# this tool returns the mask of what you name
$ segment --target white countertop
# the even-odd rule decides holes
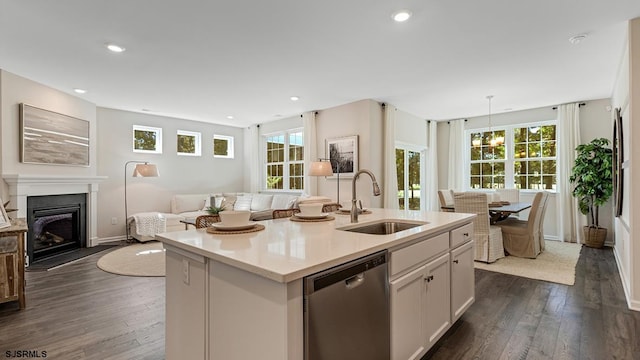
[[[428,212],[382,209],[370,209],[373,214],[360,214],[358,224],[350,224],[350,214],[331,214],[336,220],[320,222],[295,222],[286,218],[257,222],[265,226],[265,230],[244,234],[210,234],[204,229],[169,232],[156,235],[156,239],[166,244],[251,272],[278,282],[286,283],[314,273],[384,249],[390,249],[425,236],[441,233],[470,222],[476,215],[450,212]],[[337,230],[376,221],[382,219],[404,219],[412,221],[426,221],[427,224],[419,226],[390,235],[373,235]]]

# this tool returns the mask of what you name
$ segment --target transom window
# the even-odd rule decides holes
[[[557,145],[555,120],[532,124],[511,126],[492,130],[467,130],[467,144],[469,151],[469,189],[485,189],[510,188],[540,190],[556,190],[556,153]],[[491,139],[501,139],[505,141],[501,143],[492,143]]]
[[[303,133],[302,129],[292,130],[265,136],[266,163],[265,170],[264,188],[271,190],[303,190],[304,162],[304,150]]]

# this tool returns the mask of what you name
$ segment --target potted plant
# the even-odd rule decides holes
[[[210,206],[206,208],[206,211],[211,215],[215,215],[219,217],[219,213],[223,211],[224,210],[224,206],[216,207],[218,206]]]
[[[602,138],[596,138],[589,143],[580,145],[576,147],[577,155],[570,179],[570,182],[575,186],[571,194],[578,199],[579,207],[580,212],[588,216],[588,226],[584,226],[584,239],[586,246],[599,248],[603,246],[606,238],[607,229],[599,227],[599,207],[604,204],[611,196],[613,191],[612,176],[612,150],[608,147],[609,140]]]

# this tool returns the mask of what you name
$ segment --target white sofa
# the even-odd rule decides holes
[[[251,220],[257,221],[272,219],[273,209],[287,209],[297,207],[299,203],[319,202],[326,203],[332,202],[330,198],[318,196],[283,194],[239,193],[216,193],[214,194],[186,194],[174,195],[170,202],[171,213],[146,213],[139,215],[133,214],[129,220],[130,232],[131,236],[141,242],[155,240],[155,234],[147,228],[141,230],[135,220],[139,216],[156,216],[163,219],[167,232],[185,230],[186,226],[181,220],[194,221],[197,216],[208,214],[206,210],[212,204],[218,207],[223,206],[228,210],[251,210]]]

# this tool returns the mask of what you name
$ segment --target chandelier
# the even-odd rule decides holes
[[[488,99],[489,103],[489,130],[490,134],[489,143],[491,147],[494,147],[498,145],[502,145],[504,142],[504,136],[496,136],[493,131],[492,126],[492,113],[491,104],[493,96],[494,95],[490,95],[486,97]]]

